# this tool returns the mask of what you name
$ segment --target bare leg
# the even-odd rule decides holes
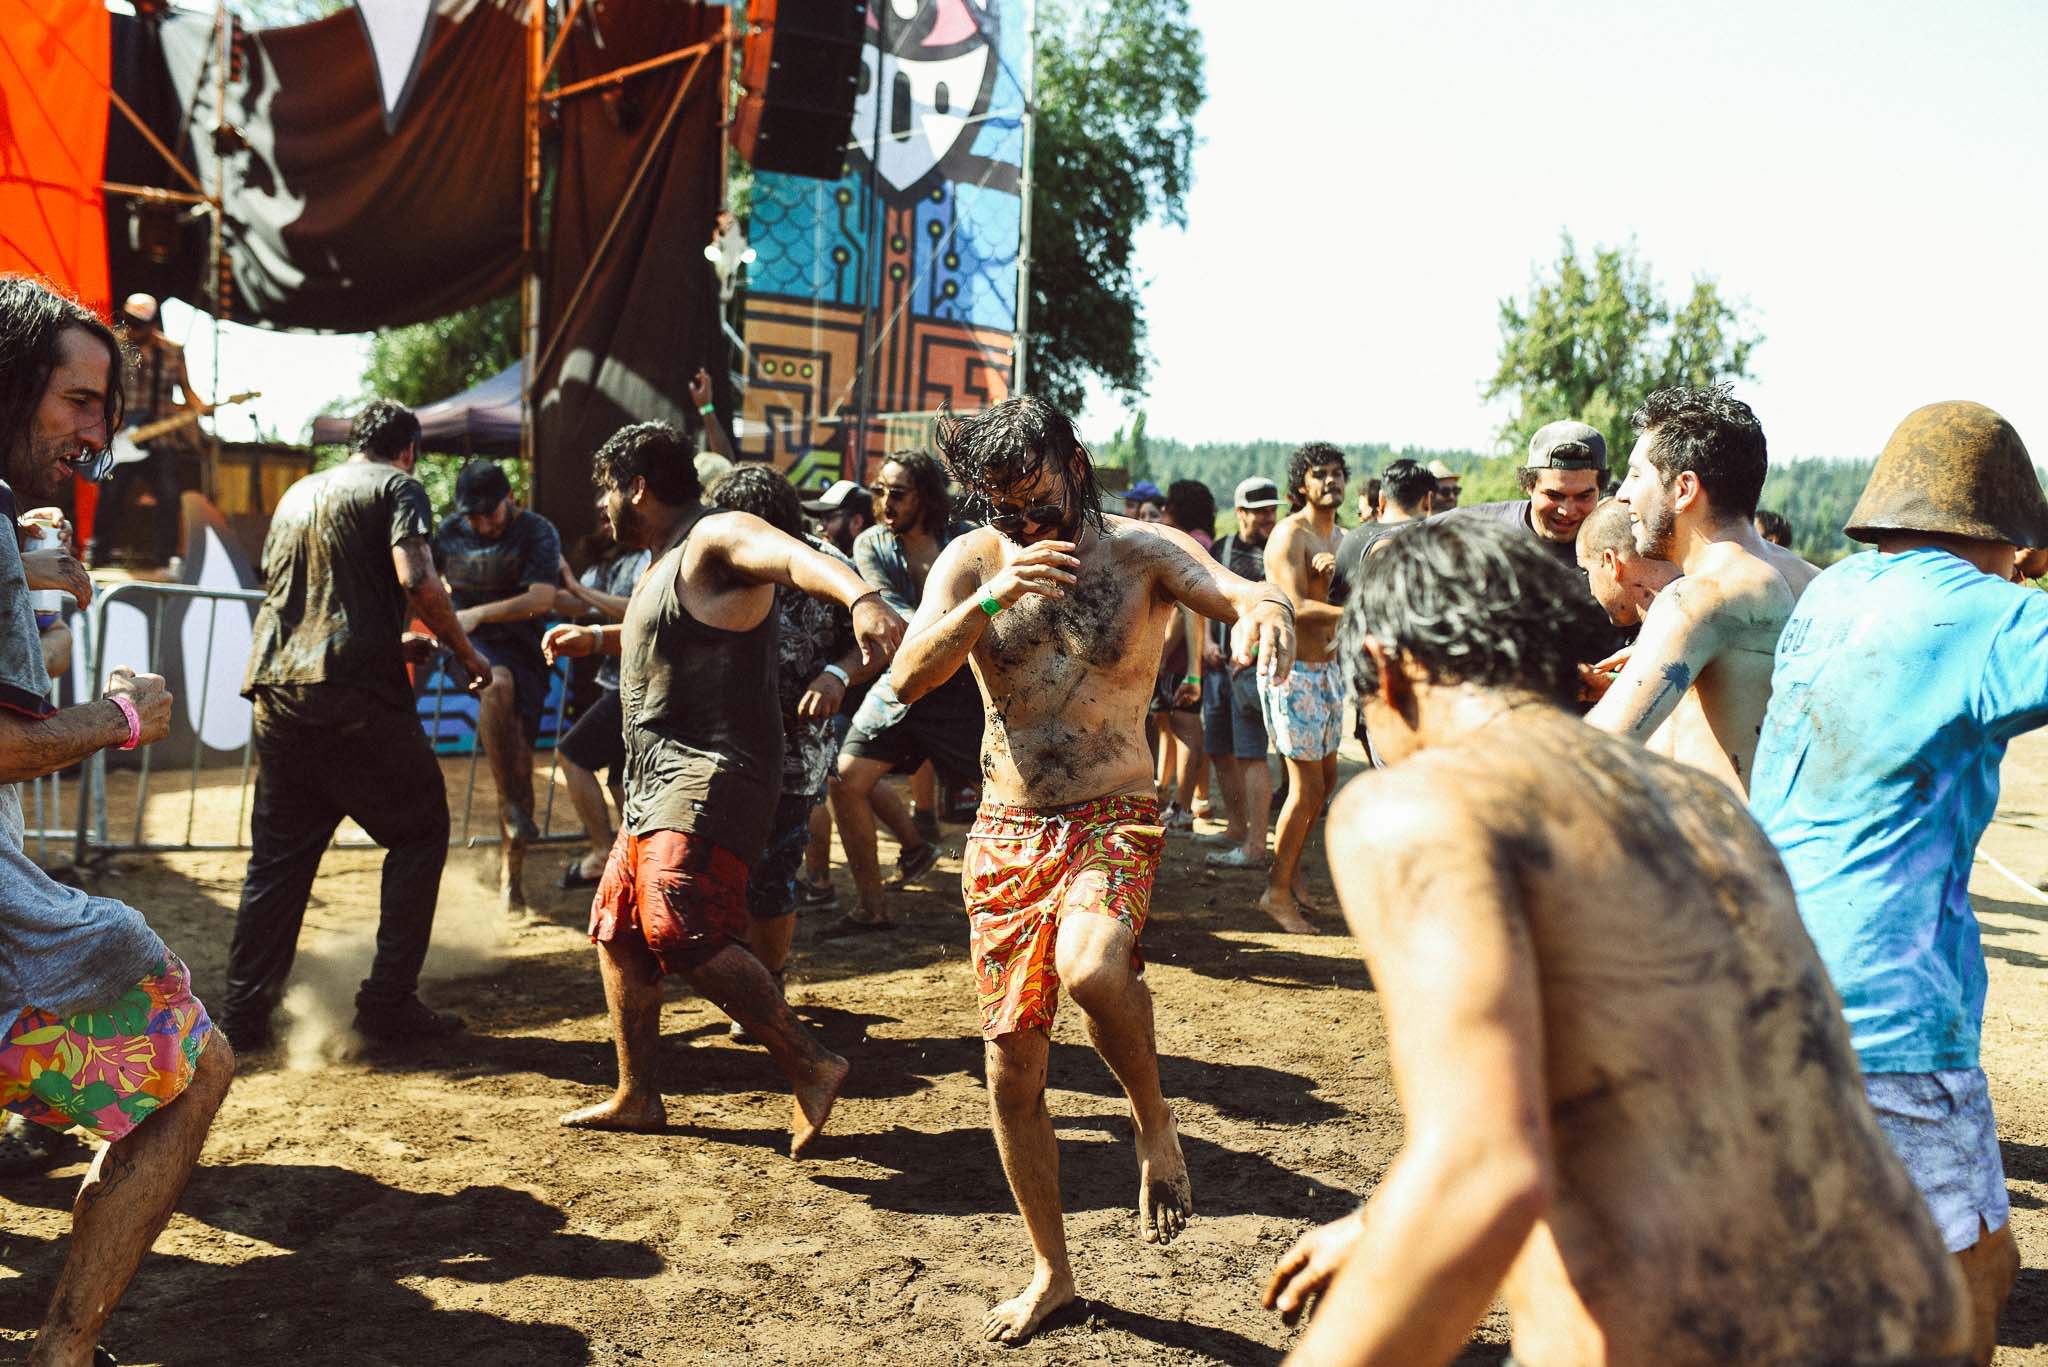
[[[1997,1347],[1997,1323],[2013,1287],[2021,1261],[2008,1223],[1995,1232],[1984,1232],[1977,1243],[1953,1256],[1964,1278],[1971,1311],[1972,1329],[1970,1355],[1975,1367],[1989,1367]]]
[[[226,1037],[215,1030],[207,1040],[186,1090],[94,1159],[75,1201],[71,1241],[48,1311],[28,1360],[34,1367],[88,1367],[104,1324],[169,1218],[200,1155],[206,1136],[234,1075],[234,1058]]]
[[[1143,979],[1131,972],[1132,933],[1113,917],[1082,913],[1063,917],[1054,956],[1060,978],[1085,1016],[1092,1043],[1123,1087],[1132,1110],[1139,1170],[1138,1233],[1145,1242],[1170,1243],[1193,1214],[1190,1176],[1179,1144],[1176,1118],[1165,1101],[1159,1081],[1151,995]]]
[[[936,783],[935,770],[928,760],[913,773],[910,784],[913,805],[917,814],[925,816],[930,820],[937,821]]]
[[[890,921],[880,870],[875,831],[875,810],[871,799],[888,767],[882,761],[844,755],[840,762],[840,781],[830,789],[834,812],[849,870],[856,885],[863,915],[857,919],[879,922]]]
[[[802,1157],[823,1129],[850,1067],[845,1060],[825,1049],[814,1034],[789,1009],[768,970],[751,952],[730,944],[685,975],[697,990],[731,1017],[764,1046],[787,1075],[793,1091],[791,1157]]]
[[[1169,726],[1158,727],[1155,751],[1154,790],[1166,790],[1173,784],[1178,764],[1178,742],[1174,729]]]
[[[1044,1097],[1049,1038],[1042,1029],[1009,1033],[986,1042],[985,1049],[993,1128],[1005,1174],[1024,1221],[1033,1251],[1033,1276],[1021,1294],[992,1308],[983,1322],[986,1338],[1016,1344],[1030,1335],[1046,1316],[1074,1299],[1074,1287],[1067,1251],[1060,1198],[1057,1141]]]
[[[1244,827],[1241,838],[1242,847],[1247,855],[1256,858],[1263,858],[1267,848],[1267,838],[1271,817],[1272,783],[1267,759],[1264,755],[1251,759],[1233,759],[1226,762],[1226,767],[1234,766],[1240,775],[1241,790],[1244,796],[1243,812]]]
[[[1230,844],[1242,845],[1246,840],[1247,820],[1246,797],[1242,764],[1228,753],[1213,757],[1217,785],[1221,790],[1226,816],[1226,829],[1222,837]]]
[[[615,836],[604,790],[594,773],[579,766],[564,756],[560,758],[560,765],[572,802],[589,841],[589,852],[579,863],[579,869],[587,878],[600,875]]]
[[[1286,758],[1291,787],[1281,810],[1275,845],[1275,856],[1266,888],[1257,905],[1283,929],[1295,933],[1314,933],[1314,928],[1302,915],[1303,898],[1298,889],[1301,854],[1324,799],[1324,764],[1322,759],[1302,760]]]
[[[829,879],[833,819],[831,805],[827,802],[814,805],[809,820],[809,838],[804,857],[804,869],[806,880],[814,885],[824,885]],[[837,787],[835,778],[831,786]]]
[[[792,914],[772,918],[751,920],[749,927],[749,945],[754,955],[771,974],[781,973],[787,964],[797,918]]]
[[[490,684],[482,692],[479,707],[479,735],[500,799],[500,826],[504,841],[501,847],[501,892],[506,908],[524,908],[523,863],[527,838],[532,834],[534,803],[531,756],[516,708],[516,694],[510,669],[495,667]]]
[[[615,1043],[619,1079],[614,1095],[605,1101],[561,1116],[560,1123],[569,1127],[656,1133],[665,1127],[665,1109],[655,1080],[662,996],[657,963],[645,944],[633,936],[598,943],[599,964]]]
[[[1177,767],[1171,778],[1175,785],[1174,799],[1184,811],[1192,808],[1199,775],[1204,763],[1201,740],[1199,718],[1193,714],[1181,712],[1169,713],[1171,729],[1179,743]]]
[[[916,830],[911,813],[896,785],[886,781],[878,781],[871,791],[870,800],[876,822],[889,832],[903,850],[913,849],[925,843],[923,835]]]

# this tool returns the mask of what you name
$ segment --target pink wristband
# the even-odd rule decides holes
[[[128,699],[119,695],[109,695],[107,700],[113,702],[125,717],[128,727],[128,738],[118,747],[124,751],[136,749],[141,739],[141,724],[138,711]]]

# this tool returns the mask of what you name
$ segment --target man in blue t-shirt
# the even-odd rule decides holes
[[[1978,1046],[1987,982],[1977,923],[1966,893],[1975,850],[1998,802],[2000,761],[2011,738],[2048,722],[2048,595],[2012,582],[2017,547],[2048,545],[2048,508],[2025,448],[2010,424],[1981,404],[1949,401],[1916,410],[1892,434],[1845,531],[1878,549],[1840,561],[1813,580],[1788,620],[1779,643],[1750,793],[1753,813],[1784,856],[1805,922],[1841,996],[1871,1105],[1929,1205],[1970,1287],[1975,1361],[1988,1364],[1996,1342],[1996,1320],[2017,1272],[2002,1163]]]
[[[433,552],[469,640],[491,665],[491,680],[481,693],[477,732],[499,793],[502,836],[501,889],[508,908],[523,907],[522,869],[525,844],[541,834],[533,818],[532,744],[537,739],[548,689],[548,671],[541,652],[542,619],[553,613],[562,560],[559,535],[548,519],[513,503],[509,479],[500,465],[477,459],[465,465],[458,477],[454,512],[444,519],[434,537]]]

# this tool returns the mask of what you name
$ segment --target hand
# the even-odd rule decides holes
[[[1336,568],[1336,558],[1333,552],[1319,552],[1311,558],[1310,569],[1312,575],[1319,578],[1333,576]]]
[[[1580,682],[1579,701],[1596,704],[1603,698],[1631,657],[1634,647],[1632,643],[1607,658],[1589,665],[1583,663],[1579,667]]]
[[[991,597],[1006,609],[1032,593],[1055,598],[1064,596],[1067,587],[1077,582],[1080,562],[1074,554],[1075,542],[1048,539],[1022,549],[995,575],[983,585],[983,598]]]
[[[809,683],[797,706],[797,714],[800,720],[813,721],[835,716],[841,708],[846,692],[846,685],[834,674],[822,671]]]
[[[1226,657],[1223,650],[1204,630],[1202,646],[1202,665],[1205,672],[1223,669]]]
[[[869,593],[856,600],[851,609],[853,626],[864,664],[889,661],[894,655],[902,639],[906,626],[905,620],[885,603],[878,594]]]
[[[124,696],[136,710],[141,726],[138,744],[147,744],[163,739],[170,730],[173,698],[162,677],[154,674],[137,674],[125,667],[111,670],[104,697]]]
[[[424,633],[408,631],[401,635],[401,652],[404,659],[411,664],[424,664],[431,660],[440,648],[439,642],[432,636]]]
[[[1257,664],[1260,679],[1271,684],[1285,680],[1291,670],[1295,648],[1294,618],[1291,603],[1274,593],[1262,597],[1250,612],[1241,615],[1232,628],[1231,637],[1233,660],[1239,669]]]
[[[83,565],[68,551],[53,549],[27,552],[22,557],[28,588],[32,590],[56,590],[69,593],[82,608],[91,602],[93,594],[93,584]]]
[[[57,528],[60,535],[59,548],[76,554],[75,529],[61,509],[53,506],[48,506],[29,510],[20,516],[21,531],[25,533],[29,530],[28,524],[34,523]]]
[[[1175,688],[1172,698],[1173,705],[1177,708],[1190,707],[1200,702],[1202,695],[1202,686],[1198,679],[1192,682],[1185,679]]]
[[[456,618],[465,635],[473,634],[482,623],[480,616],[481,608],[472,607],[456,611]]]
[[[1266,1308],[1279,1310],[1285,1323],[1294,1324],[1311,1299],[1321,1293],[1345,1263],[1364,1230],[1364,1208],[1352,1214],[1306,1233],[1279,1259],[1261,1299]]]
[[[2020,582],[2026,582],[2048,576],[2048,548],[2020,548],[2017,554],[2015,564],[2016,579]]]
[[[466,688],[469,693],[480,693],[491,681],[493,670],[490,661],[472,647],[466,645],[464,653],[459,653],[456,657],[457,662],[469,676]]]
[[[551,627],[543,636],[542,648],[545,659],[551,667],[560,658],[585,658],[597,653],[602,634],[596,627],[570,623]]]
[[[564,557],[558,561],[558,570],[560,581],[565,589],[573,593],[577,593],[584,587],[569,561]]]
[[[689,384],[689,395],[691,404],[700,409],[704,404],[713,402],[713,387],[711,379],[706,370],[700,367],[695,373]]]

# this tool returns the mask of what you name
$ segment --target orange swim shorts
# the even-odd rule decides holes
[[[750,920],[747,907],[748,865],[734,853],[701,837],[665,829],[638,836],[622,830],[615,840],[592,902],[589,935],[593,942],[608,942],[623,936],[637,937],[648,947],[663,974],[682,972],[700,965],[728,944],[747,944]]]
[[[1132,931],[1132,971],[1143,971],[1138,942],[1146,921],[1153,882],[1165,841],[1156,803],[1151,797],[1113,796],[1071,806],[1040,809],[983,804],[965,843],[962,878],[984,1038],[1049,1026],[1055,1014],[1058,982],[1054,956],[1058,927],[1066,913],[1088,913],[1112,917]]]

